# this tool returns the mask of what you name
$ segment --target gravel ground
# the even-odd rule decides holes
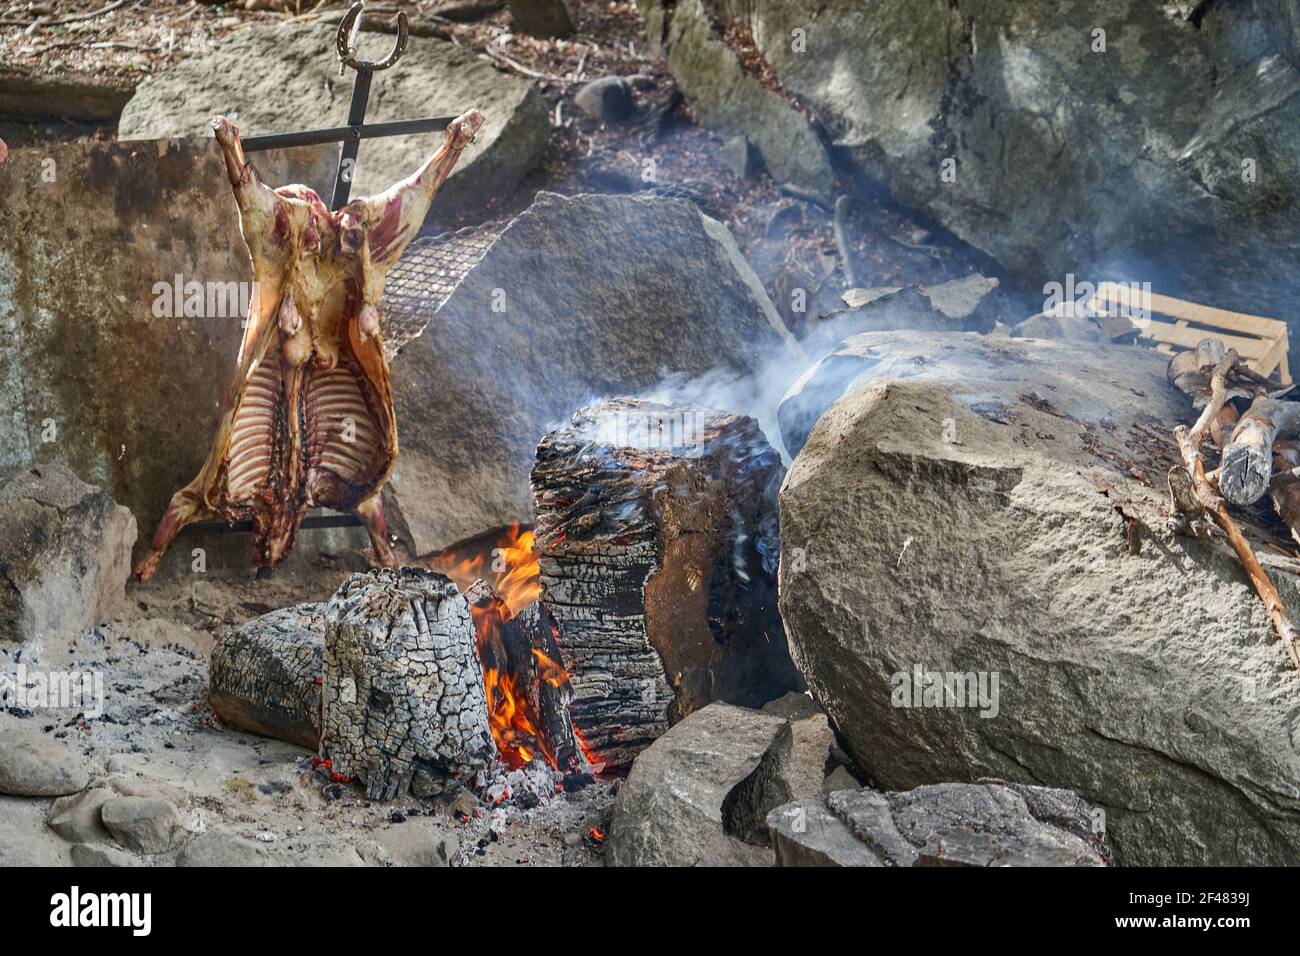
[[[496,809],[465,788],[430,800],[368,801],[358,784],[332,785],[325,769],[314,766],[309,750],[222,726],[205,704],[208,654],[216,637],[229,625],[296,601],[326,599],[346,573],[321,572],[254,581],[248,576],[152,583],[128,589],[132,606],[114,620],[67,642],[0,646],[0,673],[13,673],[20,662],[31,671],[97,672],[103,675],[104,709],[98,717],[71,710],[0,710],[0,725],[12,721],[72,745],[83,757],[93,787],[107,787],[121,794],[162,797],[176,806],[186,832],[175,850],[155,855],[127,854],[110,841],[104,842],[124,865],[171,866],[201,834],[239,837],[257,847],[266,862],[281,865],[602,865],[602,843],[592,834],[604,831],[618,780],[600,781],[575,793],[558,795],[527,811],[507,801]],[[0,797],[0,865],[71,863],[72,846],[45,825],[52,798]]]

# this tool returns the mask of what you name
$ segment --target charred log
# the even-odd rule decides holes
[[[408,568],[355,574],[341,586],[327,607],[325,624],[324,732],[321,748],[336,773],[362,780],[371,799],[394,799],[409,789],[419,797],[439,792],[446,776],[471,772],[493,760],[497,752],[489,728],[483,678],[468,601],[445,576],[421,569]]]
[[[622,767],[675,721],[715,699],[753,707],[803,685],[790,659],[776,604],[776,496],[785,469],[752,419],[683,405],[667,406],[629,400],[601,402],[575,414],[572,426],[551,433],[541,441],[532,477],[542,604],[556,622],[555,641],[572,686],[572,719],[593,757],[608,767]]]
[[[226,634],[215,646],[211,654],[208,703],[222,721],[233,727],[297,744],[316,751],[321,731],[321,686],[324,669],[322,635],[324,628],[324,605],[306,604],[270,612]]]

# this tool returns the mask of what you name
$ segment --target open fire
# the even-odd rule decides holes
[[[478,654],[483,665],[491,731],[502,760],[512,771],[532,762],[539,754],[550,766],[566,771],[565,758],[556,754],[541,726],[534,688],[524,687],[520,668],[510,666],[512,656],[509,644],[520,635],[510,632],[510,625],[540,597],[540,572],[533,531],[515,523],[488,542],[445,551],[430,559],[430,567],[448,576],[470,597]],[[538,682],[556,689],[566,688],[570,677],[561,664],[539,647],[528,647],[532,659],[526,672]]]

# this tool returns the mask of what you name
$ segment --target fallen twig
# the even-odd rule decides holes
[[[855,270],[853,266],[847,232],[847,218],[851,202],[847,195],[840,195],[835,202],[832,227],[834,240],[841,260],[844,278],[848,288],[857,288],[858,284]]]

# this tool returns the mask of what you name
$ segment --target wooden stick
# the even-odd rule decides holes
[[[1297,648],[1298,633],[1276,587],[1254,553],[1248,542],[1227,511],[1226,503],[1205,473],[1200,452],[1201,442],[1210,425],[1227,401],[1227,375],[1239,359],[1235,350],[1229,350],[1216,366],[1211,381],[1211,396],[1197,421],[1190,431],[1184,426],[1178,426],[1174,433],[1185,465],[1192,480],[1192,488],[1199,506],[1211,517],[1224,533],[1247,574],[1253,587],[1266,607],[1274,627],[1294,667],[1300,670],[1300,652]]]

